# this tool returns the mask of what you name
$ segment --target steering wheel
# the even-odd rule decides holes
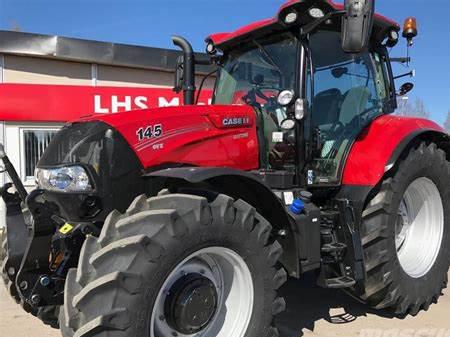
[[[242,96],[242,100],[248,105],[253,106],[259,109],[261,109],[261,104],[257,102],[256,95],[257,97],[255,89],[252,89],[248,91],[246,95]]]
[[[279,92],[280,90],[277,88],[275,88],[267,86],[258,86],[256,85],[253,89],[257,97],[258,97],[268,102],[274,98],[274,96],[268,96],[261,90],[271,90]]]
[[[258,98],[264,100],[264,105],[267,105],[269,109],[273,108],[274,110],[277,106],[277,102],[275,97],[273,96],[267,96],[262,90],[266,89],[269,90],[273,90],[280,91],[278,90],[280,89],[271,87],[265,86],[254,85],[252,89],[250,89],[246,95],[242,97],[242,98],[246,104],[253,106],[261,107],[261,103],[258,102]]]

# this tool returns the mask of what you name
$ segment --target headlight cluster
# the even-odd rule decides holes
[[[85,169],[80,166],[68,166],[57,168],[47,169],[37,168],[35,174],[36,180],[39,188],[47,190],[63,192],[88,192],[93,190],[89,177]]]

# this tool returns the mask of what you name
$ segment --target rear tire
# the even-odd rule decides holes
[[[393,177],[384,180],[377,195],[370,201],[363,213],[361,232],[367,277],[365,283],[365,293],[360,297],[375,309],[389,309],[400,315],[408,314],[415,315],[421,310],[427,310],[431,303],[436,303],[447,283],[450,259],[450,178],[445,153],[434,144],[427,145],[422,144],[417,148],[412,150],[406,158],[402,161]]]
[[[206,332],[205,337],[273,337],[279,335],[273,324],[273,317],[285,309],[284,299],[277,297],[277,289],[287,280],[287,273],[277,264],[282,252],[281,247],[271,236],[271,225],[244,202],[220,195],[210,204],[205,198],[181,194],[166,194],[148,200],[143,196],[136,198],[125,214],[114,212],[109,215],[99,238],[88,237],[81,252],[78,268],[70,270],[66,281],[64,310],[61,310],[60,323],[63,336],[91,337],[98,336],[133,337],[137,336],[164,337],[176,334],[181,337],[191,335],[184,330]],[[178,290],[191,285],[195,282],[203,283],[201,290],[207,292],[201,303],[214,302],[216,306],[208,306],[199,314],[204,321],[197,329],[184,322],[192,317],[172,308],[174,304],[189,302],[177,302]],[[228,276],[224,282],[219,283],[221,274]],[[253,280],[251,285],[246,281],[247,277]]]

